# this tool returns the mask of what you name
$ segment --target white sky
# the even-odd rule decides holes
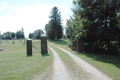
[[[8,31],[12,32],[16,32],[15,33],[19,30],[21,30],[22,26],[24,28],[25,36],[28,37],[29,33],[34,32],[34,30],[41,29],[44,31],[45,24],[48,23],[49,19],[50,12],[51,10],[54,6],[58,7],[58,8],[61,12],[61,17],[63,21],[63,26],[66,26],[66,19],[69,19],[72,14],[71,8],[73,7],[73,3],[72,5],[73,0],[0,0],[0,28],[1,34]]]

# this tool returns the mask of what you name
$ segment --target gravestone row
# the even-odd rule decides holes
[[[12,44],[15,44],[14,38]],[[25,38],[23,44],[24,46],[25,44]],[[22,39],[20,39],[20,42],[22,42]]]

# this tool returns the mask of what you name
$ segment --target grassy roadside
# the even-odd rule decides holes
[[[68,45],[68,41],[67,40],[63,40],[57,41],[47,40],[50,42],[55,45],[65,49],[76,55],[82,59],[89,63],[95,67],[100,70],[104,73],[109,76],[115,80],[119,80],[120,78],[119,74],[120,76],[120,57],[118,56],[109,55],[97,54],[91,54],[83,53],[85,54],[77,53],[76,52],[71,50],[68,46],[67,43]]]
[[[33,80],[37,78],[43,80],[47,80],[49,79],[47,78],[52,79],[52,74],[51,74],[53,70],[52,64],[53,62],[53,55],[50,49],[48,49],[49,55],[43,56],[42,57],[41,53],[34,48],[33,49],[33,56],[26,56],[26,45],[23,45],[23,43],[20,43],[20,40],[15,40],[15,44],[12,44],[12,40],[9,40],[7,43],[6,39],[4,42],[3,40],[1,45],[0,43],[0,48],[4,48],[4,51],[0,51],[0,80],[29,80],[33,79]],[[39,50],[40,46],[40,40],[33,40],[32,42]]]

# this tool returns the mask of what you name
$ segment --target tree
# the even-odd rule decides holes
[[[34,33],[29,33],[29,38],[33,38],[34,37]]]
[[[24,33],[24,29],[22,27],[22,29],[16,32],[16,37],[17,39],[21,39],[25,38]]]
[[[86,42],[90,45],[99,44],[99,47],[103,48],[103,45],[105,45],[107,46],[107,50],[108,50],[112,49],[113,43],[112,45],[111,41],[119,41],[119,37],[120,37],[118,34],[120,34],[120,29],[118,25],[117,27],[118,21],[117,17],[116,19],[117,13],[118,12],[120,12],[120,0],[74,0],[73,3],[75,7],[72,10],[74,14],[73,15],[73,19],[67,24],[67,28],[70,32],[70,29],[72,29],[73,33],[79,36],[79,38],[83,37]],[[76,33],[73,32],[76,31]],[[67,34],[69,33],[68,31]]]
[[[16,32],[16,38],[19,39],[23,38],[23,36],[21,30],[20,30]]]
[[[25,37],[24,34],[24,29],[22,27],[21,32],[21,38],[23,39]]]
[[[15,38],[15,33],[13,31],[11,34],[12,38]]]
[[[11,39],[12,38],[11,33],[12,32],[5,32],[1,35],[2,39]]]
[[[46,33],[48,37],[49,38],[54,40],[57,36],[57,40],[58,39],[62,38],[63,32],[62,25],[61,21],[62,23],[61,17],[61,13],[57,7],[53,7],[51,10],[51,15],[49,16],[50,20],[49,22],[45,27]]]
[[[45,26],[45,31],[47,31],[48,25],[47,23]]]
[[[40,39],[41,34],[44,34],[43,30],[39,29],[38,29],[34,31],[34,35],[36,39]]]

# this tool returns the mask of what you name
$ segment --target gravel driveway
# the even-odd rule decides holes
[[[91,74],[90,79],[88,80],[112,80],[112,78],[108,77],[108,76],[97,69],[88,63],[83,60],[77,56],[68,51],[64,49],[54,45],[50,43],[50,44],[63,51],[69,55],[74,61],[77,65],[87,72]],[[61,74],[66,76],[63,77],[66,77],[60,80],[70,80],[64,67],[64,66],[61,61],[59,57],[56,52],[52,49],[51,48],[49,48],[53,51],[54,55],[56,61],[54,61],[55,67],[56,65],[55,72],[59,70],[56,69],[59,69],[60,65],[63,71],[59,73],[58,74],[58,75],[62,75]],[[55,79],[58,80],[60,79]],[[64,75],[63,73],[64,71]]]
[[[53,69],[54,69],[53,73],[54,71],[53,76],[53,80],[70,80],[70,77],[67,72],[64,65],[61,60],[60,57],[59,57],[57,52],[53,50],[53,47],[52,49],[49,45],[49,47],[53,53],[54,57],[54,62],[53,66],[54,64]]]

